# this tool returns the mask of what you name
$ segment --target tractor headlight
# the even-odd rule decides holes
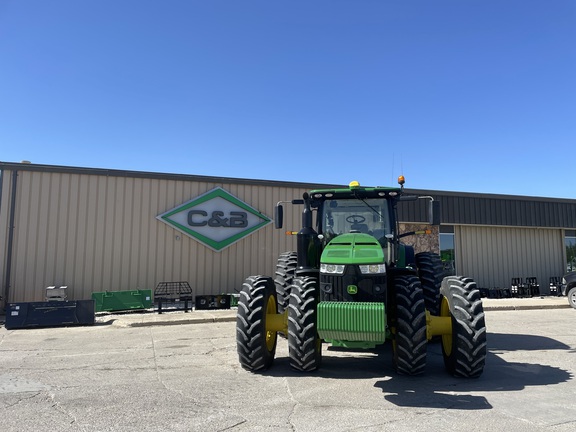
[[[368,265],[360,265],[359,267],[362,274],[385,274],[386,272],[386,268],[385,264],[372,264]]]
[[[321,273],[334,274],[343,274],[345,269],[345,265],[331,264],[321,264],[320,267],[320,271]]]

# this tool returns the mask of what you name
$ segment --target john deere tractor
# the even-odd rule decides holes
[[[279,333],[287,338],[291,368],[305,372],[317,370],[321,364],[323,343],[346,348],[372,348],[391,340],[394,366],[399,374],[416,375],[425,371],[428,341],[437,340],[441,343],[445,367],[453,376],[478,377],[483,371],[486,354],[486,332],[484,314],[479,292],[473,279],[460,276],[443,277],[443,268],[439,255],[429,252],[414,253],[413,247],[403,244],[401,239],[408,235],[418,235],[424,232],[399,233],[396,208],[404,202],[424,198],[429,199],[430,223],[439,224],[439,203],[430,198],[405,195],[403,187],[404,180],[401,175],[398,188],[378,187],[362,187],[355,181],[346,188],[314,190],[289,203],[302,206],[302,228],[297,232],[291,232],[297,237],[297,252],[284,252],[279,256],[274,278],[260,275],[248,277],[243,284],[238,303],[237,326],[237,350],[242,367],[253,372],[269,368],[273,363]],[[283,228],[283,201],[275,209],[275,228]]]

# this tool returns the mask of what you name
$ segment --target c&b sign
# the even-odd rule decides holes
[[[158,219],[216,251],[220,251],[246,236],[271,223],[269,218],[247,204],[221,188],[216,188],[169,211],[157,216]]]

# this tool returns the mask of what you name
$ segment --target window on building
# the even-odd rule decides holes
[[[566,268],[568,272],[572,271],[576,271],[576,230],[566,230],[565,233],[565,237],[566,255],[567,259]]]
[[[455,260],[455,251],[454,230],[454,226],[449,226],[441,225],[440,228],[440,254],[444,269],[446,275],[456,275]]]

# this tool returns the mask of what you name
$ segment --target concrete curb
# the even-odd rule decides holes
[[[484,307],[484,311],[501,311],[522,310],[529,310],[548,309],[546,310],[553,309],[559,309],[570,308],[570,305],[564,305],[516,305],[490,306]]]
[[[115,313],[100,313],[96,315],[96,325],[111,325],[119,327],[134,327],[163,326],[216,323],[223,322],[230,322],[236,320],[236,309],[225,309],[227,310],[193,311],[182,313],[182,311],[170,311],[159,314],[153,310],[137,311],[125,313],[121,312]]]
[[[113,325],[119,327],[143,327],[219,323],[236,321],[236,309],[201,311],[194,310],[189,312],[175,311],[170,311],[159,314],[151,309],[146,311],[122,312],[105,314],[97,313],[95,321],[95,325]],[[566,309],[571,307],[565,297],[541,297],[535,298],[493,299],[483,298],[484,311],[505,311]],[[5,316],[0,314],[0,326],[5,322]]]
[[[558,309],[571,308],[566,297],[544,297],[520,298],[492,299],[488,298],[482,298],[484,311],[499,311],[522,310],[535,310],[542,309],[546,310],[553,309]]]
[[[204,314],[208,311],[192,312],[195,316],[183,316],[177,313],[173,315],[163,315],[164,318],[159,318],[159,315],[151,315],[152,319],[148,319],[129,322],[117,323],[122,326],[137,327],[166,325],[197,324],[231,322],[236,321],[236,309],[216,311],[210,311],[210,316],[199,316],[199,314]],[[484,311],[505,311],[536,310],[540,309],[545,310],[570,308],[566,298],[561,297],[559,298],[542,298],[520,299],[483,299],[484,307]]]
[[[161,321],[140,322],[136,322],[128,324],[129,327],[141,327],[161,325],[172,325],[195,324],[215,323],[224,322],[231,322],[236,321],[236,317],[224,316],[226,317],[200,318],[196,319],[192,318],[179,320]]]

